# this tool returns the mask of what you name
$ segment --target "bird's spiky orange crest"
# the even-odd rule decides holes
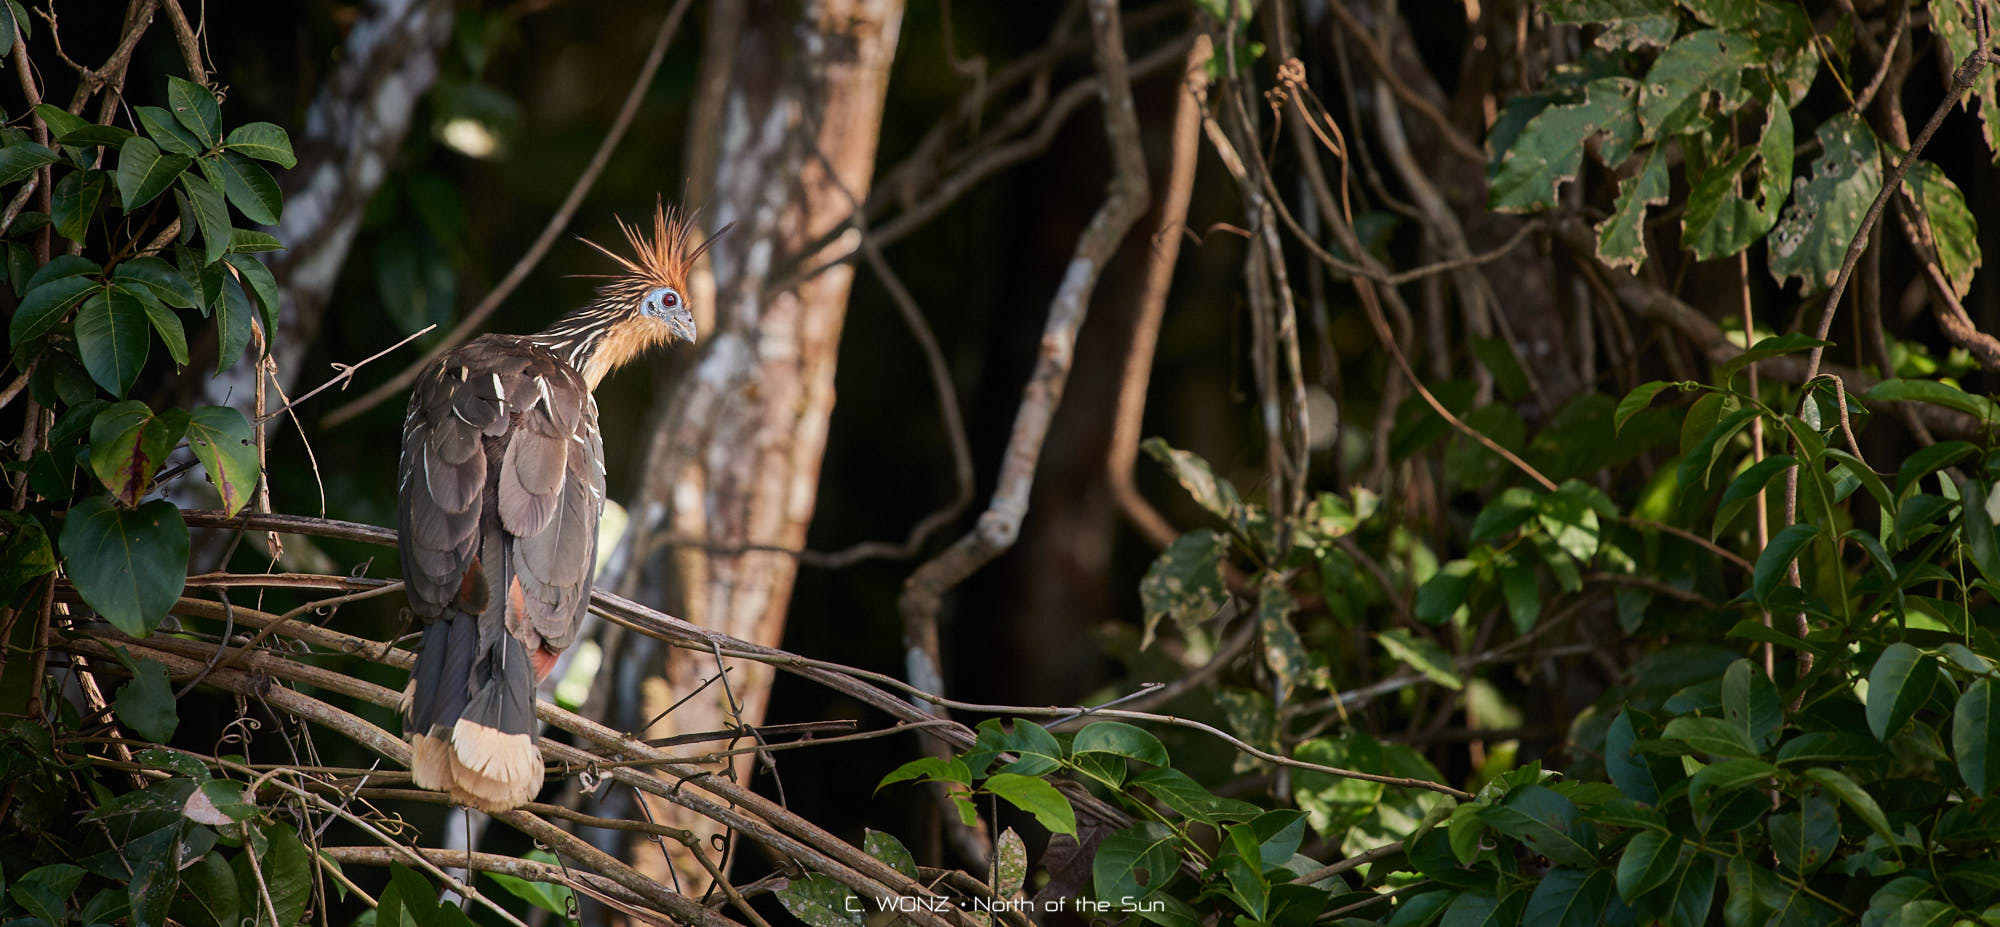
[[[691,240],[694,225],[691,220],[661,200],[657,205],[649,236],[640,226],[614,217],[630,248],[631,257],[621,254],[587,239],[581,240],[621,265],[623,273],[595,276],[611,279],[607,289],[642,293],[655,287],[666,286],[685,292],[691,267],[714,240],[713,236],[695,245]]]

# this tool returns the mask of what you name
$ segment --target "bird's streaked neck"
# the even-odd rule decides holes
[[[651,347],[668,339],[666,327],[622,307],[593,303],[562,318],[542,332],[528,337],[558,356],[580,373],[593,391],[607,374],[635,358]]]

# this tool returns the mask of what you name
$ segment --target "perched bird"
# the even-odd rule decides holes
[[[618,221],[634,254],[630,259],[590,242],[620,265],[589,304],[531,336],[487,334],[451,350],[421,375],[412,393],[404,426],[400,468],[399,546],[410,608],[427,622],[403,706],[405,734],[412,744],[412,769],[418,786],[448,792],[455,802],[491,812],[515,808],[535,797],[544,779],[534,712],[535,688],[573,640],[589,599],[606,478],[594,389],[606,374],[655,345],[697,337],[686,297],[689,268],[713,239],[691,246],[689,225],[663,204],[657,208],[650,235]]]

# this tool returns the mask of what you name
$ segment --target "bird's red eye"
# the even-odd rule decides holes
[[[670,308],[678,305],[679,301],[678,294],[669,289],[663,296],[662,302],[664,306]]]

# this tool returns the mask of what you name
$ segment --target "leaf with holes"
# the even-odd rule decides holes
[[[1639,172],[1621,181],[1611,215],[1596,226],[1598,257],[1608,266],[1626,268],[1636,272],[1643,264],[1647,255],[1643,229],[1648,207],[1667,203],[1671,191],[1664,146],[1654,146],[1649,149]]]
[[[169,409],[157,414],[144,403],[137,400],[129,400],[109,406],[92,420],[90,431],[90,460],[93,471],[117,500],[129,507],[136,506],[150,486],[154,475],[180,441],[189,424],[189,415],[183,410]]]
[[[1677,40],[1658,56],[1638,88],[1637,116],[1646,140],[1662,140],[1677,135],[1697,123],[1713,97],[1724,110],[1732,110],[1748,100],[1740,78],[1743,70],[1757,62],[1753,42],[1712,29],[1693,32]]]
[[[1145,616],[1141,648],[1150,647],[1162,619],[1171,618],[1176,627],[1184,631],[1213,617],[1227,600],[1221,567],[1225,546],[1223,537],[1213,530],[1201,529],[1181,536],[1168,546],[1149,568],[1140,584],[1139,591]]]
[[[1831,286],[1838,274],[1847,250],[1882,183],[1879,149],[1874,134],[1858,116],[1841,115],[1822,123],[1817,132],[1822,150],[1813,167],[1813,179],[1801,185],[1795,182],[1792,201],[1768,239],[1770,273],[1781,286],[1792,276],[1801,279],[1802,295],[1811,295]]]
[[[1093,886],[1098,899],[1109,900],[1127,898],[1138,900],[1158,890],[1176,873],[1179,861],[1176,836],[1165,825],[1154,821],[1145,821],[1109,835],[1099,846],[1092,867]]]
[[[213,486],[221,497],[225,511],[233,517],[250,499],[259,479],[258,457],[251,425],[237,409],[221,406],[204,406],[195,410],[187,425],[187,436],[190,447],[203,465]]]
[[[1767,234],[1777,221],[1792,182],[1794,133],[1789,111],[1774,91],[1765,98],[1767,120],[1757,147],[1742,149],[1725,161],[1703,172],[1692,184],[1683,218],[1682,243],[1701,260],[1733,256]],[[1756,178],[1754,200],[1745,198],[1738,191],[1742,176],[1755,162]]]
[[[175,602],[183,588],[188,560],[188,534],[179,509],[171,502],[158,499],[130,511],[119,507],[107,495],[92,495],[70,508],[59,539],[67,574],[86,603],[125,634],[141,638],[149,633]]]
[[[1903,181],[1904,190],[1919,206],[1922,222],[1927,228],[1940,268],[1954,293],[1962,299],[1968,292],[1975,274],[1982,262],[1976,219],[1968,208],[1963,194],[1937,165],[1919,159],[1912,164]]]
[[[1555,207],[1559,185],[1576,177],[1588,141],[1602,133],[1598,154],[1605,164],[1615,167],[1631,153],[1638,138],[1639,124],[1634,102],[1639,86],[1628,78],[1601,78],[1586,86],[1583,100],[1573,104],[1550,106],[1528,121],[1491,173],[1488,207],[1498,212],[1524,212]]]

